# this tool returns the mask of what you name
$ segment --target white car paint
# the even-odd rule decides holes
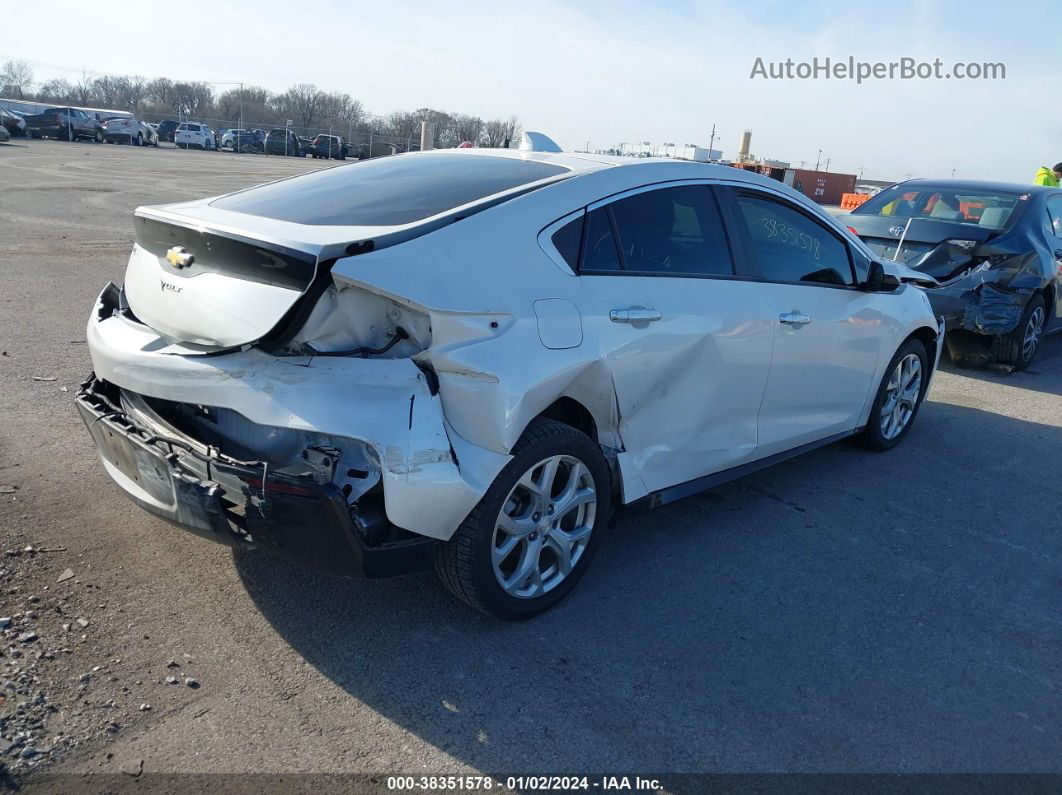
[[[181,147],[196,148],[211,150],[216,148],[216,140],[214,131],[207,125],[195,122],[186,122],[179,125],[175,131],[174,138],[175,144]]]
[[[276,356],[254,346],[299,299],[300,291],[210,272],[179,281],[157,255],[134,246],[126,277],[126,297],[141,325],[120,314],[89,320],[88,343],[97,376],[126,390],[158,398],[230,409],[259,424],[357,440],[376,452],[388,519],[402,529],[441,540],[449,537],[498,475],[528,423],[561,397],[577,401],[594,418],[600,445],[612,451],[619,471],[622,503],[865,426],[875,391],[894,352],[912,332],[939,332],[923,291],[907,283],[891,293],[747,279],[576,275],[551,244],[549,234],[580,209],[633,191],[671,185],[738,186],[796,205],[860,252],[867,250],[810,200],[777,182],[744,171],[698,163],[531,152],[468,149],[399,155],[404,158],[494,157],[530,159],[571,169],[535,190],[515,189],[411,223],[388,226],[314,226],[220,209],[207,200],[136,211],[138,217],[290,248],[331,266],[331,285],[314,311],[320,328],[329,328],[329,317],[355,324],[360,312],[336,307],[373,305],[424,320],[429,332],[378,358]],[[614,323],[612,311],[658,312],[659,320]],[[368,348],[381,344],[379,323],[357,332]],[[800,328],[778,322],[780,314],[805,313],[813,322]],[[374,251],[346,256],[348,244],[374,240]],[[912,278],[909,270],[889,266],[896,277]],[[424,377],[425,368],[438,378],[437,390]],[[332,323],[333,341],[344,325]]]
[[[116,117],[102,121],[105,137],[108,142],[129,143],[146,146],[158,146],[159,141],[157,131],[149,125],[134,118],[122,117]]]

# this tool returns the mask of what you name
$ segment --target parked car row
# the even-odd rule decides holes
[[[343,160],[352,157],[366,159],[395,153],[395,146],[384,142],[360,145],[355,151],[341,135],[319,134],[313,138],[303,137],[287,127],[268,130],[239,128],[216,130],[204,122],[164,120],[156,124],[140,121],[131,114],[112,115],[71,107],[54,107],[33,115],[26,115],[0,108],[0,123],[11,136],[26,135],[35,138],[53,138],[63,140],[94,140],[98,142],[123,143],[140,146],[158,146],[160,142],[173,142],[178,148],[211,151],[229,150],[233,152]]]

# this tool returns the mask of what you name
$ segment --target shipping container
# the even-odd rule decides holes
[[[797,190],[816,202],[826,205],[840,205],[844,194],[855,192],[856,175],[831,172],[826,172],[802,169],[786,169],[783,182]]]

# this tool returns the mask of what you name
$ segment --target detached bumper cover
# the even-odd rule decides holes
[[[359,533],[349,507],[335,485],[315,483],[311,478],[269,473],[263,463],[239,461],[219,454],[204,456],[176,440],[156,436],[139,427],[104,394],[103,384],[93,376],[83,384],[76,397],[76,405],[92,437],[107,474],[130,498],[147,511],[196,534],[234,547],[259,548],[313,569],[347,576],[384,577],[425,570],[431,566],[436,541],[424,538],[368,546]]]

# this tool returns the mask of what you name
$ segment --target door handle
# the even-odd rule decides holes
[[[624,309],[614,309],[609,311],[609,318],[612,322],[621,323],[632,323],[651,322],[660,320],[662,316],[660,312],[652,309],[638,308],[626,308]]]
[[[779,314],[779,321],[784,324],[790,325],[795,327],[809,324],[811,322],[811,318],[804,314],[797,312],[791,312],[787,313]]]

